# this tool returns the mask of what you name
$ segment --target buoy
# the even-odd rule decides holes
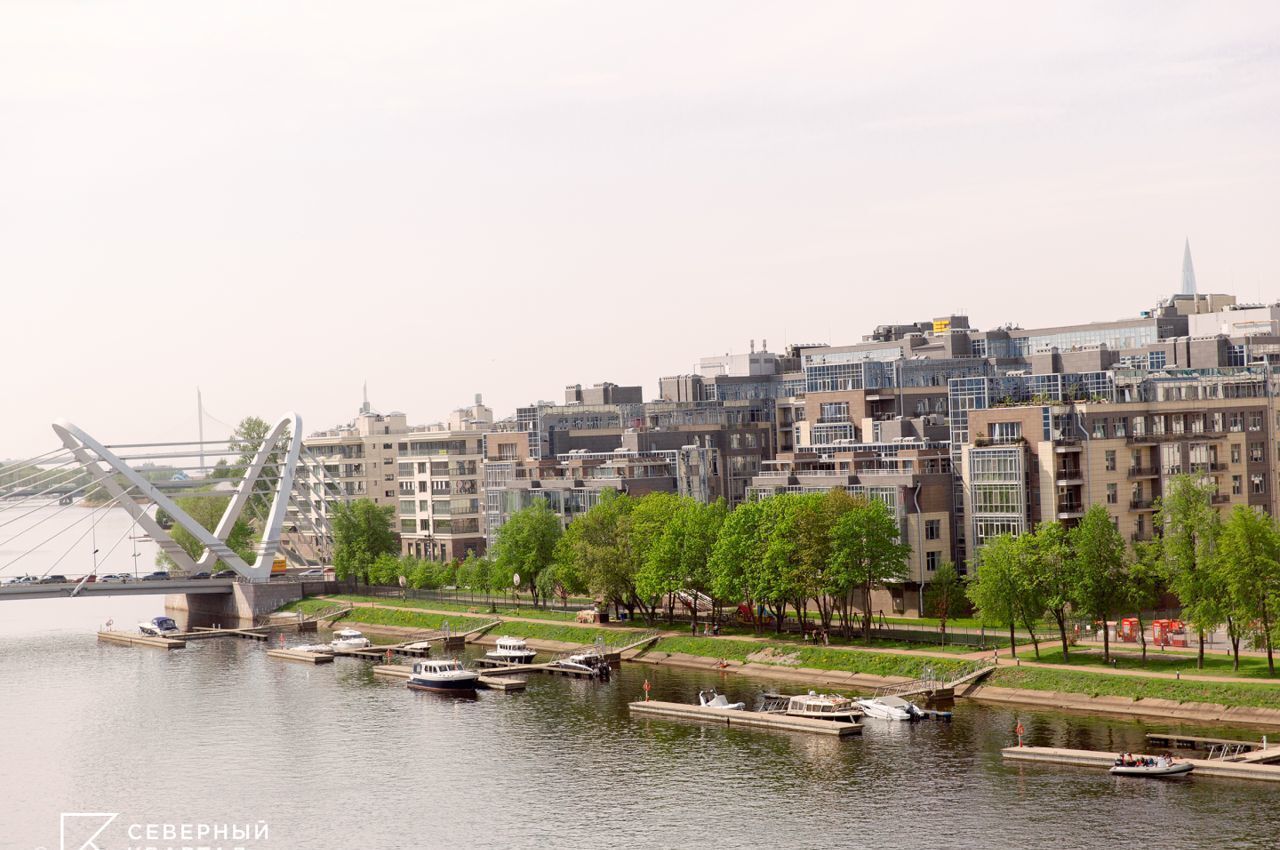
[[[645,693],[645,702],[649,701],[649,694],[651,689],[651,685],[648,679],[646,678],[643,684],[643,689]]]

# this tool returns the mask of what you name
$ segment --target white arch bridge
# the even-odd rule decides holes
[[[258,440],[232,434],[226,439],[147,443],[102,443],[67,420],[52,424],[61,446],[36,457],[0,464],[0,599],[163,593],[195,595],[231,594],[236,585],[266,583],[280,557],[296,565],[325,561],[332,538],[327,509],[339,495],[320,462],[302,450],[302,421],[290,412],[277,419]],[[112,557],[125,539],[154,541],[170,567],[166,575],[140,576],[136,553],[129,571],[117,568],[124,556]],[[106,510],[121,509],[130,517],[126,531],[114,539],[98,539],[97,522]],[[220,512],[201,509],[195,499],[216,499],[226,503]],[[180,528],[184,544],[174,537]]]

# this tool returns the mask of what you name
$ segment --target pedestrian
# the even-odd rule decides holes
[[[992,658],[993,664],[998,665],[999,661],[999,651],[998,647],[993,649],[993,654]]]

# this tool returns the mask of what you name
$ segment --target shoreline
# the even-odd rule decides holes
[[[956,691],[955,699],[988,704],[1125,718],[1272,729],[1280,727],[1280,709],[1152,699],[1137,700],[1118,696],[1092,696],[1079,693],[1008,688],[974,683]],[[673,667],[725,674],[742,675],[806,685],[819,685],[871,690],[911,680],[904,677],[888,677],[817,668],[793,667],[729,660],[651,649],[627,651],[621,658],[627,662]],[[560,652],[577,648],[582,645],[536,638],[524,638],[530,647],[539,651]],[[403,635],[418,631],[410,628],[359,623],[351,620],[351,625],[372,633]],[[467,640],[477,645],[488,646],[496,644],[498,629]]]

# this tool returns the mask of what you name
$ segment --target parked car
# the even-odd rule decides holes
[[[169,580],[171,577],[169,573],[165,571],[155,571],[146,575],[141,578],[142,581],[152,581]]]
[[[321,568],[310,568],[300,572],[297,575],[304,578],[311,577],[324,577],[324,570]]]
[[[100,583],[126,583],[133,580],[133,576],[123,573],[118,574],[107,574],[98,577],[97,581]]]
[[[228,569],[223,569],[214,572],[210,577],[213,579],[234,579],[237,575],[234,570]]]
[[[66,575],[56,574],[45,576],[39,579],[38,584],[54,584],[69,583]]]
[[[0,581],[0,586],[6,586],[33,583],[37,580],[35,577],[28,575],[7,578]]]
[[[211,574],[207,571],[202,571],[191,575],[187,578],[194,580],[200,580],[207,579],[211,578]]]

